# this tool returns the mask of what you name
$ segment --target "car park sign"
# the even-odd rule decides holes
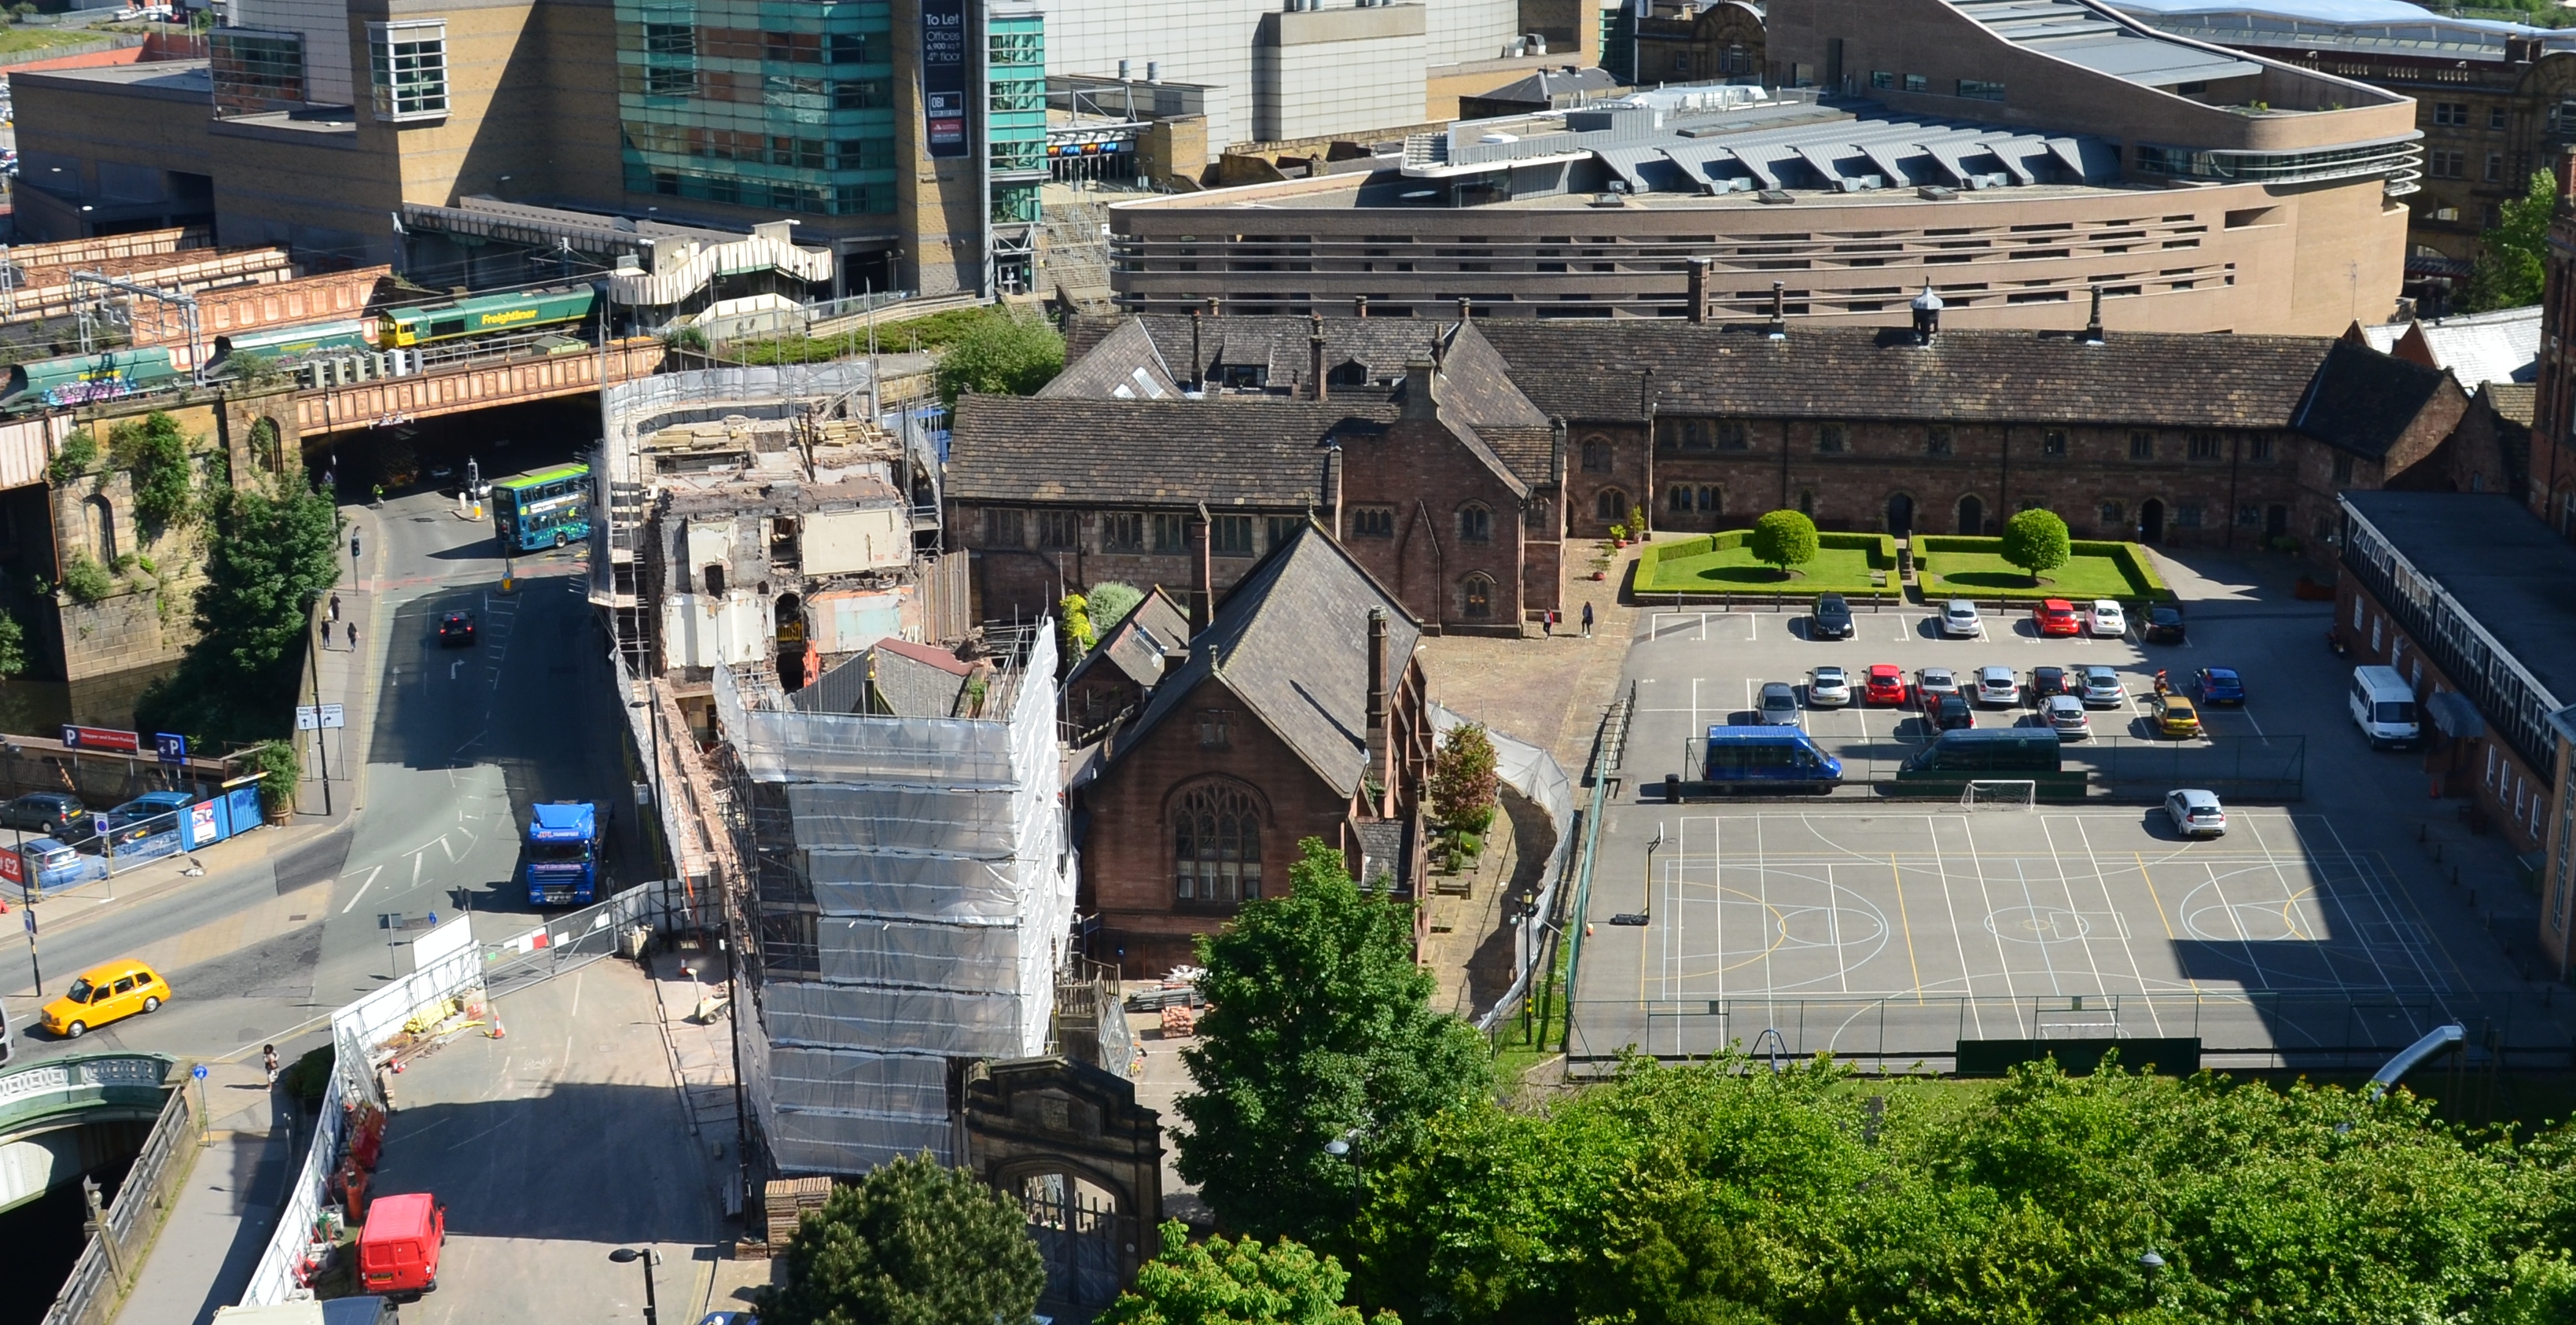
[[[70,749],[130,754],[139,753],[140,739],[137,732],[82,726],[68,723],[61,726],[61,744]]]

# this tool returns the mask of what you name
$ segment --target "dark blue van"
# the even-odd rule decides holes
[[[1798,791],[1829,792],[1840,782],[1842,762],[1821,750],[1803,729],[1786,726],[1714,726],[1709,727],[1702,780],[1712,789],[1731,792]]]

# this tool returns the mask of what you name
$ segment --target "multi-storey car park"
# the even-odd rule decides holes
[[[1454,313],[1462,299],[1482,315],[1536,317],[1682,316],[1694,312],[1693,257],[1712,261],[1706,298],[1722,312],[1796,316],[1878,321],[1929,284],[1958,325],[2082,327],[2096,286],[2116,327],[2326,333],[2388,314],[2401,279],[2407,214],[2400,199],[2419,185],[2420,140],[2407,99],[2366,85],[2162,33],[2085,0],[1793,0],[1770,11],[1773,91],[1714,86],[1646,92],[1617,102],[1417,134],[1371,170],[1131,202],[1112,209],[1113,285],[1123,307],[1155,312],[1219,304],[1240,312]]]

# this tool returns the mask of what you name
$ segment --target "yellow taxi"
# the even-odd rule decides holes
[[[44,1005],[40,1024],[47,1033],[64,1038],[77,1038],[92,1030],[134,1014],[156,1011],[172,994],[167,984],[152,968],[137,959],[120,959],[92,967],[77,976],[63,995]]]
[[[2190,700],[2180,695],[2169,694],[2160,699],[2156,713],[2157,727],[2162,735],[2182,739],[2196,736],[2201,733],[2201,723],[2194,705]]]

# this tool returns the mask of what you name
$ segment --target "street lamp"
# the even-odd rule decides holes
[[[2151,1309],[2157,1305],[2157,1286],[2159,1274],[2165,1268],[2165,1260],[2155,1251],[2151,1249],[2139,1255],[2136,1262],[2145,1276],[2148,1300]]]
[[[644,1312],[645,1325],[658,1325],[653,1266],[660,1262],[661,1256],[657,1250],[620,1247],[610,1253],[610,1260],[622,1264],[641,1261],[644,1266],[646,1297]]]

